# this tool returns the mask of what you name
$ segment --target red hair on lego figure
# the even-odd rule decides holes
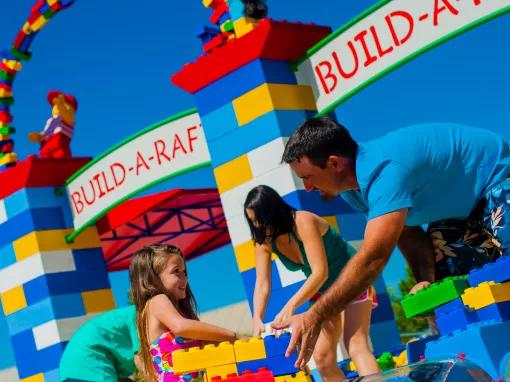
[[[73,135],[75,120],[74,115],[78,108],[78,103],[75,97],[69,94],[65,94],[56,90],[48,91],[47,99],[52,107],[52,115],[48,120],[42,132],[31,132],[28,137],[30,141],[40,143],[39,153],[41,158],[58,158],[62,159],[71,157],[70,143]]]

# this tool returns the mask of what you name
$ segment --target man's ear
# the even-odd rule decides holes
[[[335,155],[330,155],[327,160],[327,164],[328,164],[337,171],[341,171],[343,168],[343,158]]]

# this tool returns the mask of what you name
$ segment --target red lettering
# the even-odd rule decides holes
[[[102,198],[105,194],[106,196],[106,194],[105,190],[104,192],[99,181],[99,177],[101,176],[101,173],[97,173],[93,178],[93,179],[95,182],[99,191],[99,196],[97,197]]]
[[[332,52],[334,53],[332,55],[335,61],[338,70],[343,78],[348,79],[355,75],[358,70],[359,65],[359,61],[356,50],[355,51],[354,45],[352,41],[348,41],[348,46],[354,59],[354,66],[353,70],[349,73],[348,73],[342,68],[341,63],[338,56],[336,52]]]
[[[126,177],[126,172],[125,167],[120,163],[116,162],[110,165],[110,170],[116,187],[120,186],[124,181]],[[116,168],[119,172],[120,169],[120,173],[116,172]],[[120,180],[119,178],[117,175],[120,175]]]
[[[161,162],[162,164],[161,157],[164,157],[167,161],[171,161],[171,158],[165,153],[166,145],[164,141],[162,140],[158,140],[154,142],[154,147],[156,152],[157,160],[157,161],[160,166]]]
[[[436,26],[438,25],[438,18],[439,14],[446,10],[450,11],[451,14],[456,15],[459,13],[457,9],[452,6],[449,2],[449,0],[435,0],[434,2],[433,21],[433,25]],[[439,7],[439,2],[443,3],[444,5],[443,7]]]
[[[414,21],[412,15],[404,11],[395,11],[384,17],[389,28],[394,42],[396,46],[403,45],[410,37],[413,31],[414,27]],[[405,36],[401,37],[398,36],[393,23],[393,17],[400,17],[406,20],[408,25],[408,28]]]
[[[186,154],[187,154],[187,152],[180,139],[177,133],[174,136],[174,143],[172,155],[172,158],[175,158],[176,152],[176,151],[181,150]]]
[[[142,155],[139,151],[137,151],[136,168],[136,174],[138,177],[140,167],[144,167],[148,170],[150,169]]]
[[[71,194],[71,198],[74,209],[76,213],[76,214],[80,214],[83,210],[84,208],[84,204],[81,199],[81,194],[78,192],[74,192]]]
[[[114,190],[114,187],[110,187],[107,180],[106,176],[105,171],[102,171],[101,173],[103,180],[104,183],[106,187],[106,190],[108,193]]]
[[[316,73],[319,78],[324,92],[327,94],[334,90],[337,85],[338,81],[337,76],[332,73],[332,66],[330,62],[326,61],[323,61],[316,65],[314,69]],[[324,76],[321,67],[325,66],[327,71]],[[332,80],[333,82],[330,87],[325,80]]]
[[[365,35],[366,37],[367,31],[365,30],[356,35],[353,39],[359,42],[360,42],[364,51],[366,60],[365,59],[364,66],[366,67],[378,60],[377,57],[370,54],[367,44],[365,40]]]
[[[481,1],[482,0],[474,0],[474,5],[476,6],[480,5]]]
[[[378,52],[379,58],[380,58],[389,53],[393,51],[393,47],[389,46],[386,50],[382,49],[378,34],[374,26],[372,26],[369,28],[372,35]]]
[[[94,203],[95,202],[96,196],[94,185],[93,186],[92,180],[89,180],[90,190],[91,188],[92,194],[92,198],[90,201],[87,197],[87,195],[83,186],[80,187],[81,189],[82,194],[87,205],[90,205]]]
[[[193,152],[193,141],[198,140],[198,137],[194,136],[191,136],[191,132],[192,130],[196,130],[198,127],[196,126],[194,126],[187,129],[188,144],[190,149],[190,152]]]

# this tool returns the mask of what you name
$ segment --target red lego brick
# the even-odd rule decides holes
[[[0,111],[0,122],[1,122],[5,125],[11,122],[12,120],[12,115],[7,111]]]
[[[38,13],[40,8],[45,4],[46,4],[46,0],[39,0],[32,6],[31,10],[31,14]]]
[[[255,374],[250,371],[245,371],[239,376],[235,374],[228,374],[227,378],[223,379],[219,376],[214,377],[210,380],[213,382],[274,382],[275,380],[272,372],[265,368],[260,368]]]
[[[215,6],[213,13],[210,17],[210,21],[214,24],[218,24],[218,23],[220,19],[224,13],[229,11],[229,7],[224,3],[220,3],[216,8]]]
[[[177,73],[172,76],[171,81],[177,86],[189,92],[194,93],[222,77],[256,59],[267,59],[287,61],[292,61],[296,60],[305,54],[307,50],[332,32],[330,28],[311,24],[291,23],[284,21],[276,21],[269,19],[262,19],[255,30],[239,38],[230,40],[224,45],[216,49],[210,54],[200,56],[194,63],[187,64]]]
[[[68,178],[92,159],[87,157],[66,159],[43,159],[34,157],[21,161],[19,161],[13,166],[0,172],[0,183],[2,186],[0,189],[0,200],[20,189],[27,187],[54,186],[63,186]]]
[[[213,51],[215,49],[227,43],[228,37],[231,33],[223,32],[222,32],[203,45],[203,48],[204,52],[209,53]]]
[[[6,84],[2,83],[0,83],[0,89],[2,89],[6,91],[11,91],[12,93],[12,89],[11,85]]]
[[[17,71],[10,68],[2,62],[0,62],[0,70],[2,70],[11,75],[15,75],[17,72]]]
[[[19,49],[23,41],[27,36],[23,31],[24,30],[20,30],[16,36],[13,42],[13,46]]]
[[[27,21],[31,26],[41,15],[38,9],[37,9],[33,12],[32,12],[27,20]]]
[[[64,8],[63,7],[61,4],[62,3],[54,3],[54,4],[50,6],[51,10],[54,10],[52,11],[57,12]]]

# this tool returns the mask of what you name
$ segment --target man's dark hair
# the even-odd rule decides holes
[[[332,155],[350,158],[355,158],[357,154],[358,145],[351,136],[347,129],[329,117],[323,117],[310,118],[298,128],[291,136],[286,145],[282,158],[282,162],[291,163],[299,160],[304,156],[308,157],[313,164],[322,168],[326,166],[327,159]]]

